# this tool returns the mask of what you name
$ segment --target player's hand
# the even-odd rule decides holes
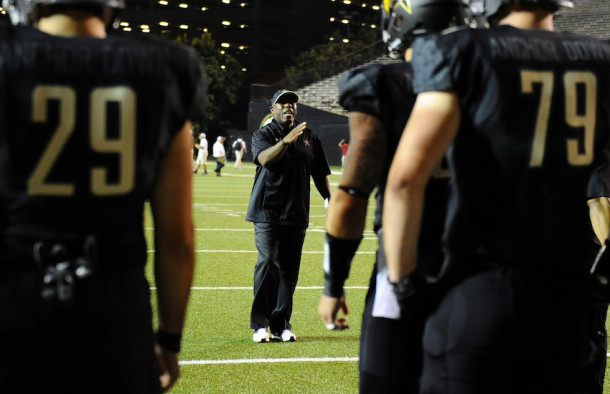
[[[161,385],[162,391],[165,392],[169,390],[177,380],[179,376],[178,353],[174,353],[166,350],[164,350],[157,345],[155,345],[155,350],[161,373],[160,377],[159,377]]]
[[[610,240],[606,240],[604,244],[601,247],[590,270],[590,277],[585,289],[587,293],[593,296],[593,301],[597,304],[604,305],[610,303]]]
[[[327,215],[329,204],[329,199],[327,198],[325,199],[324,200],[325,216]]]
[[[318,312],[326,327],[330,330],[341,330],[349,328],[345,318],[336,318],[340,309],[344,316],[349,314],[349,310],[345,297],[339,298],[329,297],[323,294],[319,303]]]
[[[396,286],[392,289],[397,299],[402,314],[408,316],[413,319],[420,320],[425,319],[428,315],[434,311],[448,290],[448,283],[440,282],[435,278],[429,277],[425,277],[415,274],[409,277],[410,281],[410,285],[407,290],[402,293],[397,293]]]

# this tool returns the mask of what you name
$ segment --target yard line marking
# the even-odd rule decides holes
[[[275,363],[298,362],[356,362],[360,359],[357,357],[322,357],[320,358],[283,358],[261,359],[237,359],[215,360],[187,360],[179,361],[179,365],[194,365],[217,364],[240,364],[263,363]]]
[[[210,228],[196,228],[193,230],[198,231],[220,231],[225,232],[229,231],[234,232],[249,232],[253,233],[253,229],[249,228],[245,229],[230,229]]]
[[[254,233],[254,230],[251,228],[194,228],[195,231],[206,231],[229,232],[247,232]],[[311,232],[326,232],[326,229],[322,226],[312,226],[306,231]],[[364,232],[365,240],[368,235],[377,239],[372,230],[365,230]],[[145,230],[154,231],[154,227],[145,227]]]
[[[193,286],[190,290],[248,290],[252,291],[252,286]],[[319,290],[323,289],[323,286],[297,286],[296,290]],[[345,286],[344,289],[368,289],[368,286]],[[150,289],[155,290],[158,288],[155,286],[151,286]]]
[[[259,252],[254,250],[195,250],[196,253],[250,253],[254,254]],[[302,254],[323,254],[323,251],[303,251]],[[375,254],[375,251],[358,251],[357,254]],[[154,253],[156,249],[148,249],[147,252],[150,253]]]

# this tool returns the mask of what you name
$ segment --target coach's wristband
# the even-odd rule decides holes
[[[179,353],[181,345],[182,333],[169,333],[159,328],[156,333],[156,341],[159,346],[163,349],[175,353]]]

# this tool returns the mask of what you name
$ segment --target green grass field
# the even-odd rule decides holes
[[[253,224],[244,220],[254,176],[254,165],[246,162],[242,171],[233,169],[233,162],[228,162],[221,177],[214,176],[215,163],[209,161],[208,166],[209,175],[194,174],[193,192],[197,266],[189,308],[181,355],[181,377],[170,393],[358,393],[358,377],[357,364],[360,324],[365,294],[377,244],[372,229],[374,201],[370,200],[366,230],[359,251],[354,260],[346,288],[350,312],[347,319],[351,329],[342,332],[328,331],[317,316],[317,304],[322,291],[322,254],[325,223],[323,201],[312,184],[310,224],[304,246],[299,281],[295,296],[292,324],[298,341],[294,343],[252,343],[252,331],[249,327],[249,315],[252,298],[252,277],[257,255],[254,243]],[[339,179],[339,167],[333,167],[331,182],[334,190]],[[148,228],[149,249],[155,249],[151,240],[152,228]],[[148,264],[148,273],[152,285],[151,264]],[[610,393],[610,384],[606,383],[604,393]],[[153,223],[148,216],[147,223]]]

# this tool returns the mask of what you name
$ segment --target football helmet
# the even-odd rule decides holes
[[[409,46],[416,36],[423,35],[431,32],[440,31],[452,26],[463,25],[469,23],[469,14],[467,4],[462,0],[382,0],[382,38],[387,45],[391,56],[395,57]]]
[[[125,0],[2,0],[2,6],[9,16],[12,24],[22,24],[26,25],[31,24],[37,21],[39,17],[40,6],[51,5],[80,6],[105,7],[112,10],[122,9],[125,8]]]
[[[536,5],[542,8],[547,9],[551,12],[555,12],[561,9],[573,8],[573,4],[572,1],[564,0],[471,0],[471,5],[470,5],[472,12],[476,8],[478,8],[488,20],[492,19],[496,16],[503,6],[518,2],[526,4]]]

